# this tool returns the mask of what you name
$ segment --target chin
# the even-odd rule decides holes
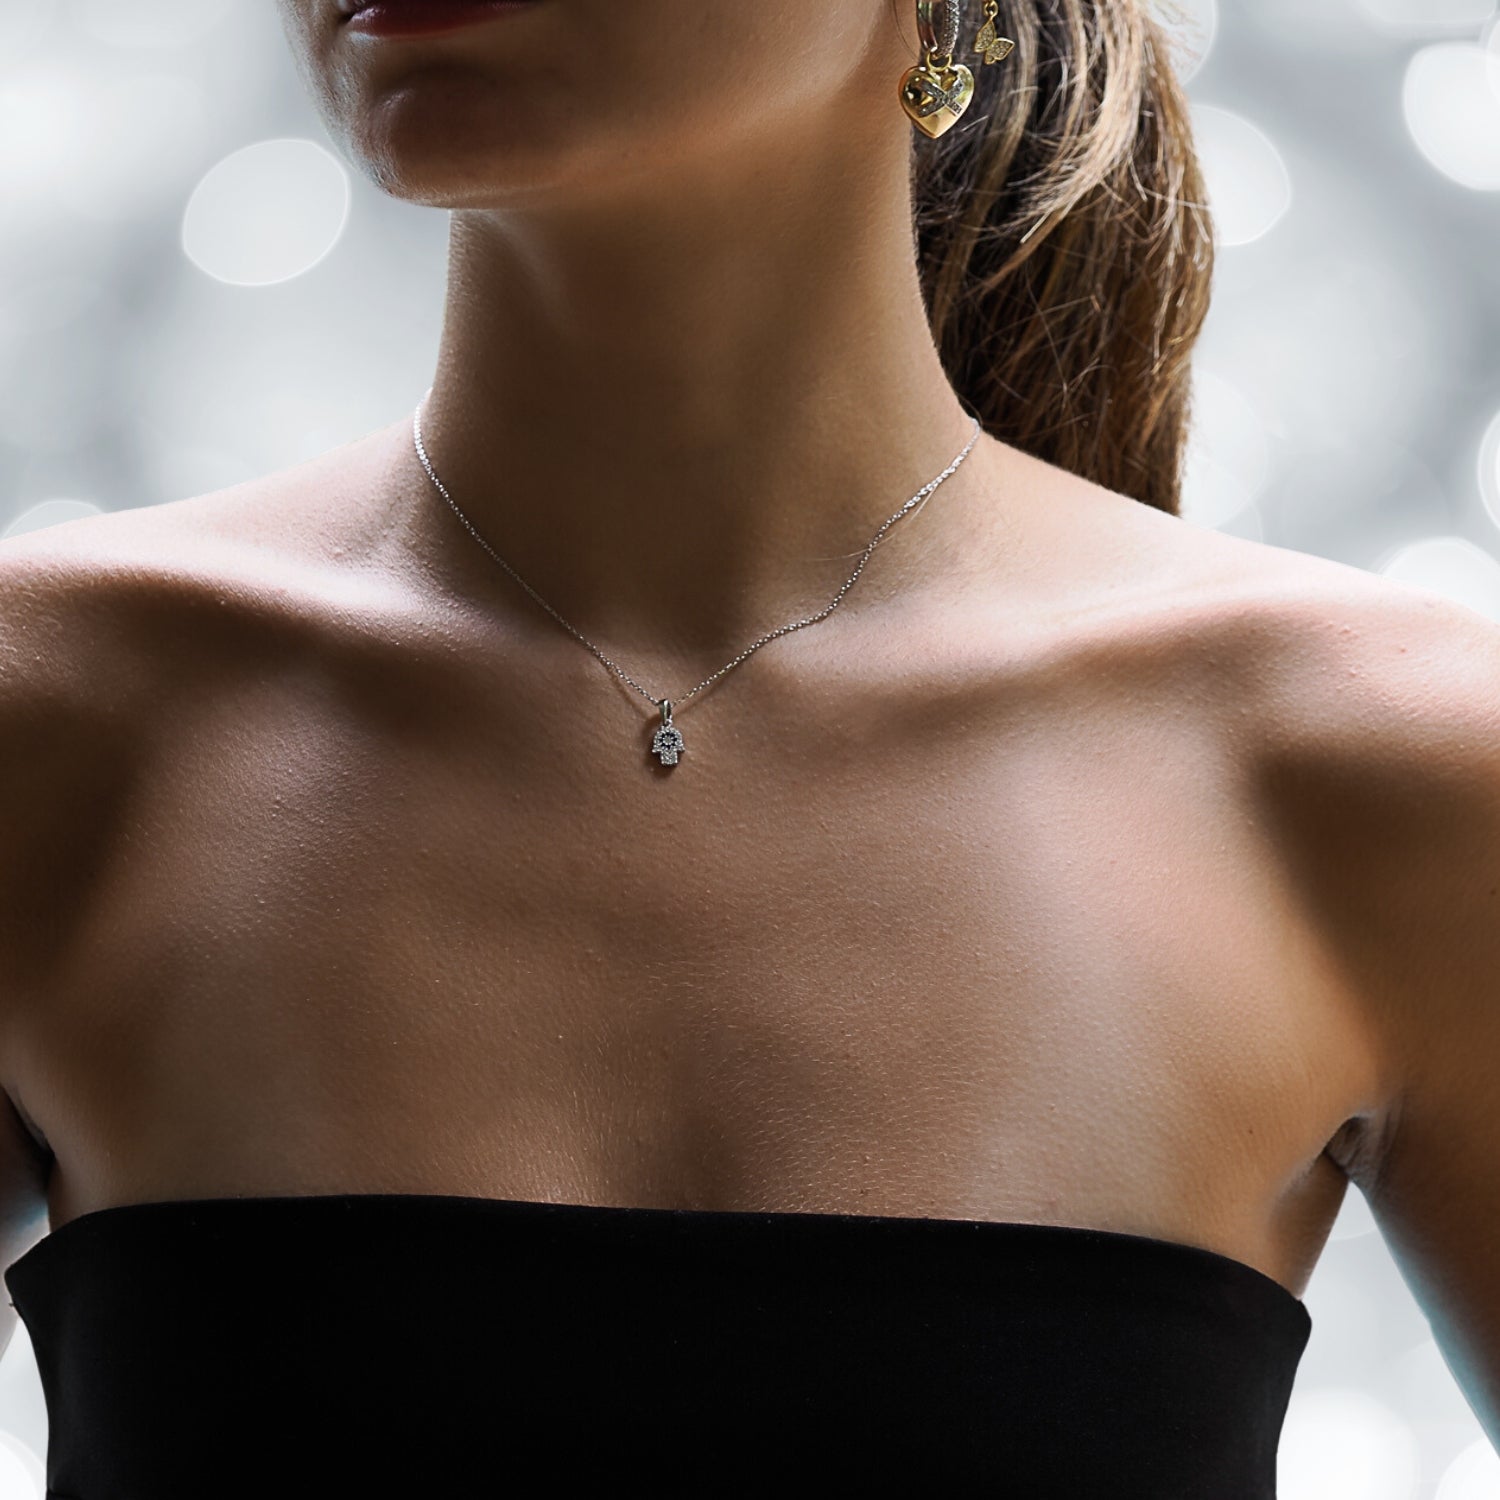
[[[564,118],[563,110],[509,97],[492,78],[469,76],[449,67],[438,77],[410,76],[343,124],[340,132],[351,160],[384,192],[405,202],[448,208],[502,207],[577,179],[581,149],[579,121]]]

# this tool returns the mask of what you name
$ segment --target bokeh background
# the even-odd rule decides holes
[[[0,0],[0,535],[206,492],[294,464],[410,413],[432,378],[440,329],[447,215],[384,198],[336,154],[297,77],[270,0]],[[1192,99],[1221,241],[1215,300],[1197,360],[1195,425],[1184,503],[1186,520],[1399,577],[1500,620],[1500,23],[1493,0],[1152,0],[1172,31]],[[1314,1327],[1295,1385],[1281,1451],[1281,1500],[1500,1500],[1500,1466],[1357,1192],[1351,1191],[1305,1297]],[[0,1361],[0,1500],[41,1500],[47,1417],[24,1325]]]

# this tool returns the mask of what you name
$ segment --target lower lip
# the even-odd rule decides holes
[[[346,29],[376,36],[416,36],[442,33],[518,11],[533,8],[540,0],[379,0],[346,20]]]

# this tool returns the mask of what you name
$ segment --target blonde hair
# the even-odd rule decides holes
[[[913,132],[917,245],[923,290],[935,342],[954,388],[989,432],[1026,452],[1176,516],[1189,413],[1190,354],[1208,308],[1214,241],[1187,108],[1162,31],[1137,0],[1001,0],[1000,29],[1018,45],[1005,62],[985,67],[975,55],[976,97],[961,122],[935,141]]]

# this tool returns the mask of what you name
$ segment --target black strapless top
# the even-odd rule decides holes
[[[32,1339],[49,1414],[48,1495],[56,1500],[278,1500],[529,1495],[575,1483],[642,1484],[661,1494],[722,1493],[792,1481],[892,1491],[983,1483],[1019,1500],[1274,1500],[1279,1433],[1312,1320],[1303,1302],[1263,1272],[1213,1251],[1171,1241],[1082,1227],[841,1214],[620,1208],[419,1194],[334,1194],[131,1203],[80,1215],[32,1246],[4,1274]]]

